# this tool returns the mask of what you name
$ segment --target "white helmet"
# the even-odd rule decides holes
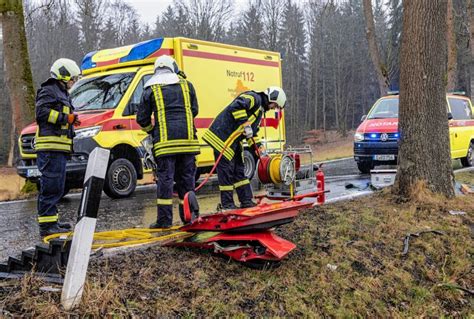
[[[50,72],[51,76],[56,79],[62,81],[67,82],[71,80],[76,80],[81,73],[81,71],[76,62],[70,59],[65,58],[61,58],[56,60],[51,67]]]
[[[272,86],[267,88],[264,92],[268,98],[269,102],[275,102],[280,108],[284,108],[284,107],[286,103],[286,95],[282,88],[274,86]]]
[[[155,70],[159,68],[167,68],[173,72],[176,73],[180,72],[177,64],[175,60],[171,57],[167,55],[162,55],[155,60],[154,67]]]

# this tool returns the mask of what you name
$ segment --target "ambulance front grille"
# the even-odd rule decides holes
[[[35,152],[34,148],[33,147],[34,142],[35,134],[26,134],[21,136],[21,142],[20,146],[23,154],[34,154]]]

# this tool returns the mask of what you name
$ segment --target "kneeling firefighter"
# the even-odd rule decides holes
[[[165,55],[159,57],[155,62],[155,73],[145,85],[140,104],[137,111],[137,121],[144,131],[152,135],[153,143],[153,150],[156,163],[157,191],[157,222],[150,225],[150,228],[167,228],[172,226],[172,196],[174,180],[176,179],[177,190],[180,201],[179,210],[181,219],[184,224],[183,201],[184,195],[195,188],[195,173],[196,169],[195,156],[200,153],[200,149],[193,120],[198,115],[198,104],[195,90],[192,84],[183,77],[176,74],[180,72],[177,63],[172,57]],[[152,124],[152,114],[155,118]]]
[[[258,132],[263,113],[269,110],[277,108],[284,108],[286,101],[286,94],[280,87],[269,87],[263,92],[248,91],[242,93],[229,104],[214,120],[202,138],[214,149],[214,155],[217,162],[220,153],[224,152],[217,166],[217,170],[221,201],[222,209],[233,209],[237,208],[233,199],[233,189],[235,188],[242,208],[251,207],[256,205],[252,200],[253,196],[249,180],[245,176],[245,169],[243,159],[243,153],[242,142],[245,137],[249,146],[253,144],[252,138],[256,136]]]

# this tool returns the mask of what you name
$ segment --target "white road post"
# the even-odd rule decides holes
[[[96,147],[90,154],[88,161],[78,216],[78,223],[76,224],[67,266],[66,273],[61,296],[61,303],[66,310],[71,310],[80,303],[86,276],[93,239],[95,229],[98,210],[110,153],[110,151],[102,148]]]

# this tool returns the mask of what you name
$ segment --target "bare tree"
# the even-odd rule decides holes
[[[447,4],[446,0],[404,0],[403,5],[404,10],[403,25],[403,35],[401,51],[401,83],[399,121],[400,138],[399,156],[398,160],[399,164],[394,192],[403,198],[412,198],[421,186],[425,185],[431,190],[449,197],[454,197],[454,178],[451,164],[444,78],[446,70],[446,14]]]
[[[380,95],[385,95],[387,91],[389,81],[387,79],[387,68],[383,63],[378,48],[376,39],[374,19],[371,0],[363,0],[364,8],[364,13],[367,27],[366,34],[369,47],[369,51],[376,73],[379,87]]]
[[[11,123],[12,127],[11,131],[10,148],[8,159],[8,165],[12,166],[18,157],[17,146],[18,137],[22,128],[28,124],[33,118],[34,102],[34,92],[31,72],[28,51],[24,22],[23,5],[21,0],[5,0],[0,3],[0,21],[2,26],[4,57],[6,80],[12,109],[11,114]]]
[[[262,0],[263,12],[264,34],[265,43],[265,47],[267,50],[278,51],[278,42],[280,34],[280,29],[282,21],[285,0]]]
[[[233,2],[230,0],[175,0],[174,6],[182,10],[188,18],[190,28],[193,33],[192,36],[199,39],[214,41],[218,41],[225,37],[225,31],[228,21],[231,16],[233,8]]]

